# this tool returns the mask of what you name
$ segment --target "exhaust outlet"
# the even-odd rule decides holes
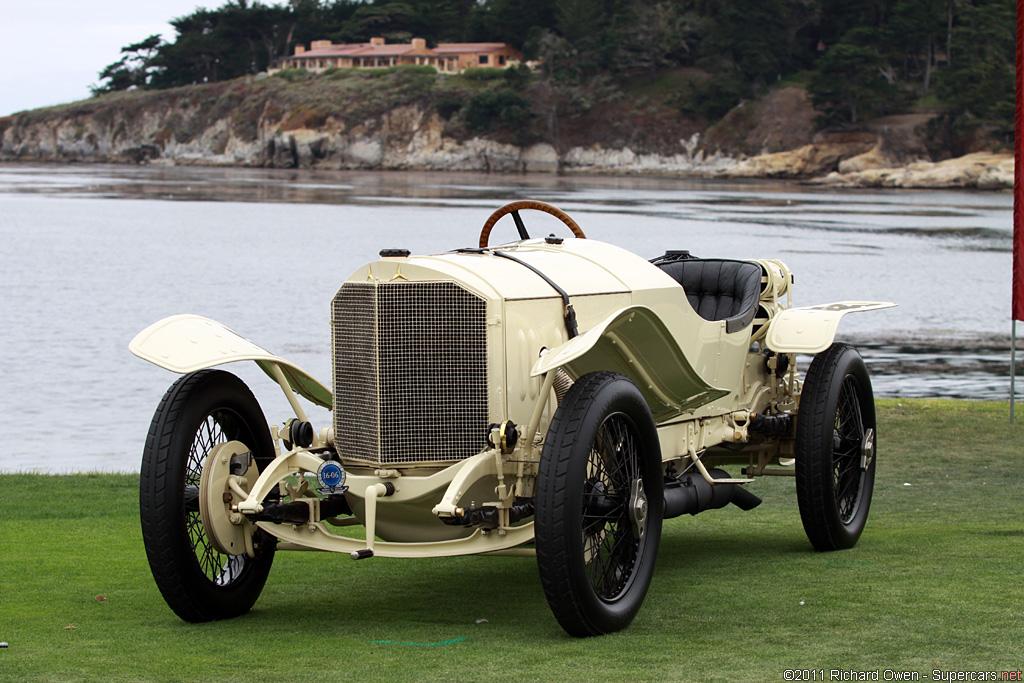
[[[700,474],[693,473],[666,480],[664,491],[664,520],[687,514],[695,515],[705,510],[721,508],[731,503],[744,510],[750,510],[758,506],[762,501],[758,496],[736,484],[728,484],[710,485]],[[731,478],[727,472],[717,468],[708,470],[714,479]]]

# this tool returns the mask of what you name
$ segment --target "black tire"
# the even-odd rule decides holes
[[[140,486],[140,509],[143,540],[154,579],[167,604],[181,618],[192,623],[235,617],[249,611],[263,588],[273,560],[276,540],[259,530],[254,537],[256,557],[223,555],[210,544],[201,520],[198,495],[203,463],[215,444],[237,439],[252,450],[261,472],[274,457],[273,444],[260,406],[247,386],[230,372],[204,370],[180,377],[166,392],[153,417],[143,453]]]
[[[796,489],[801,517],[806,534],[816,551],[828,551],[850,548],[856,544],[865,526],[870,506],[876,469],[875,446],[875,410],[870,378],[859,352],[849,345],[836,343],[814,358],[807,372],[799,405],[796,433]],[[862,466],[866,449],[871,462],[866,469]]]
[[[535,524],[537,558],[542,584],[554,616],[569,635],[583,637],[618,631],[629,625],[639,611],[651,580],[661,533],[663,508],[663,475],[659,443],[654,421],[642,394],[628,377],[608,371],[587,374],[574,383],[555,413],[544,444],[537,481]],[[631,487],[639,479],[646,495],[646,514],[640,524],[640,533],[633,527],[637,516],[628,509],[638,499]]]

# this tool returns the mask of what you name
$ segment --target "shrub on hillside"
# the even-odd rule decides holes
[[[485,90],[473,96],[465,107],[465,118],[470,131],[480,133],[496,128],[506,128],[516,131],[523,131],[531,116],[531,101],[508,87],[495,90]]]
[[[303,68],[304,69],[283,69],[274,73],[273,77],[281,79],[290,82],[305,80],[312,78],[314,74]]]
[[[489,67],[469,67],[462,72],[462,76],[469,80],[487,81],[500,79],[504,77],[505,73],[504,69]]]
[[[388,70],[393,73],[427,75],[437,75],[438,71],[434,66],[426,65],[399,65],[388,68]]]
[[[456,90],[444,91],[437,95],[434,104],[437,115],[446,120],[450,119],[461,111],[466,106],[468,99],[465,93]]]
[[[520,63],[519,65],[509,67],[502,72],[503,77],[508,87],[516,90],[520,90],[526,86],[530,81],[532,77],[532,71],[524,64]]]
[[[397,65],[384,68],[377,68],[355,69],[362,76],[368,78],[380,78],[396,75],[400,77],[414,77],[437,76],[437,71],[433,66],[425,65]]]
[[[338,80],[350,77],[358,71],[353,68],[330,67],[322,72],[322,75],[332,80]]]

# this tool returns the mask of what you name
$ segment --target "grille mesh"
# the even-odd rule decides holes
[[[334,376],[336,401],[335,416],[336,439],[343,457],[384,464],[457,461],[481,451],[488,419],[486,369],[486,302],[452,282],[345,283],[334,300]]]

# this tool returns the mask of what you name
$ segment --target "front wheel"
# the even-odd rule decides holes
[[[262,411],[248,387],[234,375],[222,371],[204,370],[183,376],[168,389],[154,415],[144,449],[140,485],[140,508],[143,539],[154,579],[167,604],[180,618],[193,623],[229,618],[246,613],[256,601],[266,581],[274,556],[275,540],[260,530],[254,536],[255,556],[226,554],[217,550],[204,529],[200,509],[200,484],[204,463],[214,446],[236,440],[252,451],[257,468],[264,469],[274,457],[274,449]]]
[[[836,343],[814,358],[808,370],[800,400],[796,433],[796,485],[799,508],[805,532],[816,550],[829,551],[854,547],[864,528],[871,501],[876,468],[875,413],[871,384],[865,364],[857,351],[849,345]]]
[[[546,437],[538,473],[535,522],[537,556],[543,589],[556,619],[571,636],[584,637],[617,631],[629,625],[639,610],[651,580],[662,527],[663,499],[663,475],[656,427],[644,397],[628,377],[610,372],[589,373],[575,382],[556,411]]]

